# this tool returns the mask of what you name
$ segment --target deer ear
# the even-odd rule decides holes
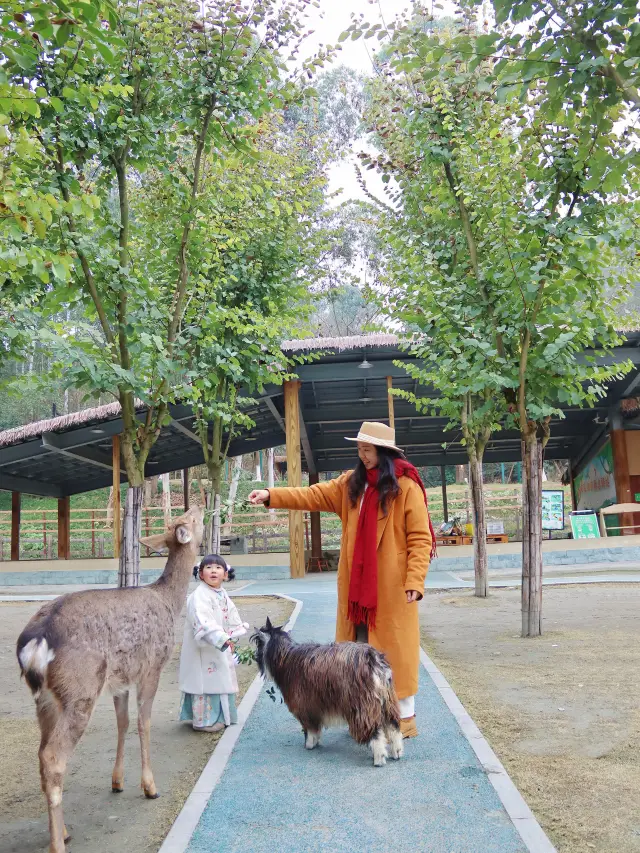
[[[186,526],[181,524],[175,527],[174,533],[177,541],[181,544],[185,544],[189,543],[192,539],[192,531]]]
[[[269,617],[267,615],[266,622],[266,626],[265,626],[268,631],[272,630],[273,626],[271,622]]]
[[[166,533],[159,534],[155,534],[147,537],[143,537],[139,539],[140,543],[154,551],[159,551],[167,549]]]

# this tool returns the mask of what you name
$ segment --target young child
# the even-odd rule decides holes
[[[204,557],[198,568],[199,584],[187,600],[187,611],[179,672],[179,688],[183,692],[179,720],[191,722],[195,731],[217,732],[237,722],[235,696],[238,691],[234,660],[234,640],[245,634],[249,626],[241,621],[236,607],[222,586],[229,575],[229,567],[224,559],[216,554]]]

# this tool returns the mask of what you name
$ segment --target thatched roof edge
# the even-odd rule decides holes
[[[0,432],[0,447],[5,447],[40,437],[47,433],[60,431],[75,426],[81,426],[91,423],[103,422],[119,416],[121,412],[121,407],[119,401],[97,407],[85,409],[80,411],[35,422]],[[136,409],[144,409],[144,404],[136,400]]]
[[[284,341],[281,346],[283,352],[296,352],[308,350],[328,349],[340,352],[371,347],[389,346],[393,347],[398,346],[400,339],[396,334],[374,333],[374,334],[350,336],[346,337],[327,337],[303,339]]]

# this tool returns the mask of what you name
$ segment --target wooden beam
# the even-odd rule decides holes
[[[299,418],[300,422],[300,432],[302,448],[304,452],[308,470],[310,474],[316,474],[316,466],[304,419],[302,410],[300,406]]]
[[[386,376],[387,384],[388,412],[389,424],[391,428],[395,428],[394,405],[394,398],[392,393],[393,381],[392,376]]]
[[[171,426],[187,437],[201,446],[202,445],[200,437],[194,432],[185,426],[178,420],[172,419]],[[212,451],[212,446],[208,443],[208,449]]]
[[[13,561],[20,561],[20,534],[21,512],[21,492],[13,491],[12,497],[11,532],[10,559]]]
[[[84,462],[90,465],[111,471],[112,466],[109,462],[109,459],[93,447],[85,446],[71,450],[60,446],[55,435],[45,434],[41,438],[43,447],[50,451],[66,457],[78,462]]]
[[[61,487],[55,484],[18,476],[4,474],[0,473],[0,490],[9,491],[16,491],[23,494],[34,495],[57,498],[63,496]]]
[[[282,431],[286,433],[285,423],[283,419],[273,401],[271,397],[266,396],[261,398],[271,413],[278,424]]]
[[[70,498],[68,496],[58,499],[58,559],[69,560],[71,555],[70,542]]]
[[[189,510],[190,506],[190,472],[188,467],[183,470],[183,496],[184,506],[185,512]]]
[[[284,387],[286,440],[287,460],[287,478],[289,487],[300,487],[302,483],[302,473],[300,439],[300,416],[299,395],[300,381],[286,381]],[[303,577],[305,573],[304,556],[304,536],[303,513],[297,510],[289,512],[290,558],[290,572],[292,578]]]
[[[121,512],[120,489],[120,436],[113,436],[112,441],[112,460],[113,482],[113,554],[114,558],[119,559],[121,550]]]

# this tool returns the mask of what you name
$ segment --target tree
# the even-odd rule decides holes
[[[477,52],[483,56],[494,53],[500,60],[498,70],[506,82],[534,89],[545,79],[549,109],[555,109],[556,102],[564,100],[579,103],[584,99],[601,103],[604,110],[621,101],[635,109],[640,108],[640,25],[636,0],[533,0],[492,0],[499,32],[482,35],[477,42]]]
[[[191,265],[203,247],[194,244],[195,226],[200,217],[205,161],[231,150],[247,155],[251,150],[256,119],[298,97],[301,89],[284,72],[283,51],[300,43],[303,7],[289,0],[265,0],[258,5],[227,0],[194,16],[192,5],[176,0],[144,3],[118,2],[118,18],[108,22],[114,34],[111,43],[87,52],[71,18],[57,44],[41,44],[35,62],[25,69],[17,60],[10,69],[12,84],[42,95],[37,110],[11,118],[11,133],[25,138],[33,151],[31,185],[50,194],[51,225],[35,233],[36,248],[43,243],[62,258],[51,281],[46,270],[34,267],[50,287],[43,309],[55,315],[63,306],[81,304],[87,319],[71,329],[52,325],[45,340],[60,359],[60,369],[69,384],[116,397],[120,401],[123,423],[121,450],[129,484],[126,502],[120,584],[138,583],[140,513],[146,460],[165,422],[186,364],[184,357],[192,338],[183,335],[182,322],[194,283]],[[174,183],[176,199],[170,242],[160,245],[143,214],[142,187],[156,169]],[[170,274],[159,281],[153,276],[159,260]],[[147,406],[145,420],[138,420],[139,400]]]
[[[381,98],[385,121],[376,121],[377,140],[384,153],[370,161],[388,183],[394,175],[398,189],[390,189],[390,200],[406,207],[420,222],[420,231],[410,230],[405,238],[412,254],[432,223],[441,226],[439,205],[444,205],[452,219],[452,234],[440,230],[430,242],[423,275],[445,320],[453,319],[454,340],[445,349],[452,358],[470,357],[479,347],[487,353],[489,381],[502,389],[508,425],[517,427],[522,439],[524,523],[523,560],[523,636],[541,634],[541,495],[542,459],[552,416],[561,414],[558,404],[589,405],[604,393],[602,384],[627,368],[583,356],[587,346],[607,352],[618,341],[616,312],[625,295],[617,280],[629,281],[629,270],[612,276],[621,252],[634,240],[633,207],[637,197],[637,173],[624,139],[615,133],[613,125],[621,111],[615,107],[604,116],[587,105],[562,104],[551,122],[545,108],[544,87],[523,103],[493,75],[491,65],[476,55],[473,48],[476,32],[470,15],[448,33],[428,29],[421,18],[392,27],[387,47],[391,78]],[[603,160],[617,164],[603,185],[598,172]],[[352,26],[351,33],[370,35],[373,28],[361,20]],[[438,165],[444,178],[435,184],[432,171]],[[466,269],[466,278],[460,280],[456,271]],[[461,332],[471,321],[471,334]],[[423,202],[410,208],[414,198]]]
[[[375,321],[381,311],[375,297],[380,288],[381,269],[380,258],[382,254],[375,207],[370,204],[356,201],[347,201],[327,213],[323,228],[326,235],[324,252],[316,284],[316,304],[310,320],[310,326],[314,334],[321,337],[347,336],[361,334]]]
[[[414,72],[409,43],[415,41],[417,50],[449,45],[456,33],[441,27],[434,31],[419,18],[393,34],[385,44],[386,71],[371,85],[371,106],[366,118],[380,157],[362,156],[364,165],[380,169],[388,187],[393,176],[395,182],[389,203],[379,203],[379,242],[385,258],[385,306],[387,314],[415,333],[407,347],[420,361],[403,366],[422,387],[438,389],[429,395],[394,390],[422,411],[430,411],[450,419],[449,428],[459,430],[469,458],[470,487],[474,524],[475,595],[485,597],[488,591],[485,509],[482,470],[483,455],[492,431],[498,428],[502,415],[503,341],[486,319],[492,310],[491,285],[480,266],[479,253],[486,250],[491,235],[474,235],[468,212],[457,188],[461,172],[470,182],[477,164],[460,157],[460,138],[503,126],[505,108],[490,105],[491,94],[478,94],[477,86],[483,69],[464,74],[457,63],[443,64],[439,74],[425,80],[423,67]]]
[[[232,153],[205,159],[199,221],[194,226],[194,247],[191,264],[194,285],[182,324],[182,337],[190,342],[180,389],[175,390],[183,402],[191,402],[209,476],[208,507],[213,510],[213,526],[207,525],[206,549],[216,552],[219,548],[221,480],[230,442],[241,427],[254,426],[247,411],[252,404],[251,396],[266,383],[280,383],[287,373],[289,363],[280,350],[281,340],[294,334],[304,318],[309,289],[317,274],[317,261],[326,244],[318,224],[324,204],[325,186],[323,143],[301,129],[291,134],[280,118],[272,116],[255,123],[255,156],[248,158]],[[174,184],[159,170],[140,192],[145,218],[152,227],[158,246],[171,241],[171,211],[178,202]],[[157,283],[169,274],[159,255],[153,274]]]

